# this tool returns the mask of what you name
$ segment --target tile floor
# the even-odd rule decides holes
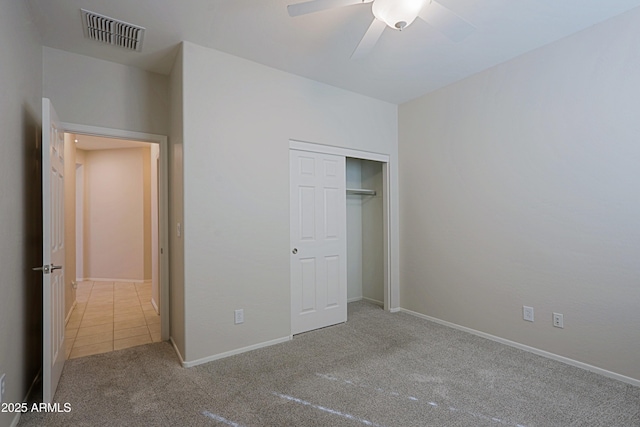
[[[67,358],[77,358],[160,341],[160,317],[156,312],[151,303],[151,283],[132,283],[85,281],[78,283],[76,298],[77,303],[66,326],[66,348]]]

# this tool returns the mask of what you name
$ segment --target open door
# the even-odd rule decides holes
[[[290,150],[290,222],[291,226],[290,235],[292,252],[291,265],[291,295],[292,335],[347,321],[346,252],[346,192],[345,157],[333,155],[294,150]]]
[[[64,231],[64,132],[49,99],[43,98],[42,111],[42,173],[43,245],[43,265],[33,269],[42,271],[43,297],[43,402],[48,403],[52,402],[65,362],[64,266],[65,262]]]

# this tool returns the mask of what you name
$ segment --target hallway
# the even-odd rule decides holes
[[[160,341],[160,317],[154,309],[151,303],[151,282],[144,283],[84,281],[78,283],[76,298],[77,304],[66,326],[66,355],[69,359],[107,352]]]

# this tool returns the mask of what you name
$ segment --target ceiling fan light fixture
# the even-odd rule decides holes
[[[428,0],[375,0],[372,5],[372,12],[377,19],[382,21],[391,28],[401,30],[409,26],[415,20],[419,13],[425,5]]]

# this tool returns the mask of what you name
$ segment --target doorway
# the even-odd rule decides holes
[[[66,258],[75,262],[75,245],[66,244],[67,241],[75,243],[75,197],[64,198],[64,193],[75,194],[75,179],[69,180],[64,177],[75,177],[75,147],[71,139],[73,133],[156,143],[160,146],[161,160],[158,176],[159,238],[159,285],[161,322],[160,335],[163,341],[169,339],[169,312],[168,255],[165,250],[168,246],[168,164],[166,155],[168,148],[166,136],[60,122],[50,99],[42,98],[42,225],[42,265],[32,268],[42,272],[43,298],[42,335],[43,363],[42,367],[43,401],[49,404],[53,399],[66,359],[66,331],[76,306],[76,284],[73,279],[76,275],[75,265],[67,265]],[[67,231],[74,236],[70,239],[66,236]]]
[[[75,229],[74,248],[68,248],[67,271],[74,276],[68,283],[74,283],[68,298],[74,299],[74,308],[67,318],[67,357],[74,358],[168,339],[168,310],[164,310],[161,296],[165,293],[167,264],[162,243],[168,237],[161,231],[166,219],[166,197],[163,193],[166,189],[164,168],[166,164],[160,156],[161,150],[166,148],[166,137],[107,130],[107,137],[94,135],[102,129],[90,128],[88,133],[66,133],[65,144],[74,148],[75,154],[65,156],[73,163],[75,182],[68,185],[75,190],[71,202],[65,199],[66,212],[75,212],[76,223],[66,229]],[[65,130],[76,127],[85,132],[87,127],[65,124]],[[130,137],[125,139],[114,138],[114,133]]]
[[[150,291],[152,296],[153,305],[144,307],[160,313],[159,323],[153,326],[156,339],[158,330],[162,341],[169,339],[169,305],[168,236],[168,179],[167,140],[165,136],[69,123],[63,123],[62,126],[68,134],[103,137],[114,143],[118,140],[125,140],[145,144],[155,150],[156,155],[150,154],[149,169],[155,169],[156,175],[150,179],[151,186],[155,187],[152,193],[158,197],[151,203],[157,207],[157,213],[152,227],[158,230],[152,243],[152,248],[157,251],[157,255],[154,259],[153,272],[158,278],[153,282],[157,282],[158,286]],[[141,295],[145,298],[144,293],[149,292],[138,288],[145,284],[140,282],[135,289],[135,296]],[[66,293],[75,300],[76,292],[69,284]],[[72,266],[66,270],[71,271],[75,274],[67,283],[75,281],[76,268]],[[71,319],[74,313],[67,308],[68,314],[67,323],[78,318]],[[114,299],[117,289],[122,286],[113,283]],[[65,141],[68,146],[75,145],[75,140]],[[85,268],[84,275],[76,277],[83,278],[90,278]],[[65,207],[65,211],[75,210],[75,206]],[[65,229],[70,230],[69,226],[65,224]],[[97,291],[100,286],[91,289]],[[87,172],[85,168],[83,172],[86,176]],[[71,160],[68,155],[66,160]],[[83,222],[87,222],[86,216]],[[95,292],[96,296],[101,292]],[[84,260],[85,265],[88,260]],[[133,290],[130,286],[128,290]]]

